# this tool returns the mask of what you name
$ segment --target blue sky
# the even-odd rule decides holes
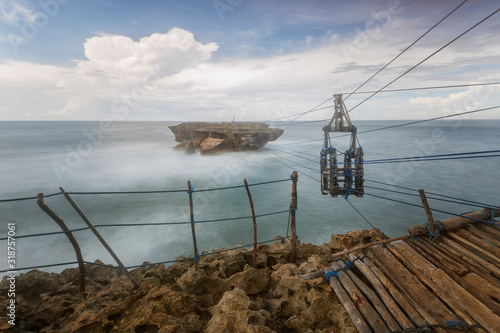
[[[350,1],[238,0],[183,1],[177,0],[124,1],[114,0],[0,0],[0,120],[198,120],[229,121],[234,116],[239,120],[266,120],[306,111],[337,93],[352,91],[402,50],[463,1],[369,0]],[[500,81],[500,13],[496,15],[392,85],[387,89]],[[352,112],[352,119],[417,119],[500,105],[499,86],[489,86],[406,93],[379,94]],[[378,89],[498,8],[497,1],[469,0],[450,17],[361,90]],[[330,118],[331,109],[304,115],[303,120]],[[473,118],[500,118],[500,110],[479,113]],[[349,109],[363,99],[362,95],[350,97],[346,104]]]

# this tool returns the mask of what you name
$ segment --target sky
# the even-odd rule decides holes
[[[0,0],[0,121],[21,120],[202,121],[247,121],[290,120],[296,118],[287,116],[305,112],[339,93],[347,94],[355,89],[462,2],[458,0],[435,1],[427,0],[189,0]],[[500,12],[489,19],[392,84],[387,89],[500,82]],[[481,86],[378,94],[350,112],[352,120],[423,119],[500,105],[500,85]],[[498,1],[470,0],[363,87],[359,91],[378,90],[481,20],[499,8]],[[305,121],[332,118],[332,108],[302,115],[298,120]],[[471,119],[500,119],[500,109],[470,115]],[[359,94],[345,100],[348,110],[368,96]],[[321,106],[333,106],[331,99]]]

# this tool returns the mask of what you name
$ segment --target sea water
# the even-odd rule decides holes
[[[59,186],[68,192],[114,192],[179,190],[172,193],[140,194],[71,194],[73,198],[94,225],[139,224],[125,227],[100,227],[99,231],[126,266],[140,265],[144,262],[162,262],[194,254],[190,224],[154,225],[146,224],[190,221],[187,180],[193,184],[194,220],[203,221],[252,216],[245,187],[212,191],[201,190],[243,185],[243,177],[251,184],[289,178],[293,170],[299,171],[298,190],[297,233],[300,241],[321,244],[330,240],[330,235],[370,227],[369,223],[391,236],[406,234],[406,227],[427,221],[416,192],[406,195],[383,190],[408,191],[368,181],[372,180],[461,198],[498,206],[499,157],[365,165],[366,195],[361,198],[350,195],[349,200],[359,212],[355,211],[343,197],[321,196],[319,180],[319,156],[323,143],[322,123],[272,123],[285,129],[283,136],[260,151],[226,153],[215,156],[187,155],[172,148],[177,144],[169,128],[175,122],[0,122],[0,200],[60,193]],[[362,146],[367,160],[493,150],[498,149],[500,138],[500,120],[457,120],[436,121],[364,133],[379,128],[400,124],[406,121],[358,121],[359,142]],[[288,211],[290,203],[291,181],[250,187],[257,215],[284,212],[257,218],[259,242],[288,235]],[[71,262],[76,260],[73,248],[64,234],[16,239],[16,268]],[[39,208],[35,199],[0,203],[0,237],[7,237],[7,223],[15,223],[17,236],[61,231],[59,226]],[[253,243],[252,218],[196,224],[197,247],[200,252]],[[74,232],[85,261],[100,260],[109,264],[116,264],[90,230]],[[62,195],[45,198],[45,203],[62,218],[71,230],[87,226]],[[481,207],[429,200],[431,208],[453,213],[462,213]],[[332,145],[341,151],[347,149],[349,138],[332,134]],[[5,255],[0,261],[0,270],[7,270],[7,259]],[[449,214],[434,212],[435,219],[445,219]],[[69,266],[58,266],[43,269],[49,271],[59,271]],[[7,241],[0,241],[0,247],[7,248]],[[387,199],[394,199],[416,205],[408,205]]]

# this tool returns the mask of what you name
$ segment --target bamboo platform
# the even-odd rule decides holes
[[[428,235],[414,235],[422,226],[409,227],[410,234],[396,238],[378,242],[335,254],[330,267],[323,270],[302,275],[302,279],[313,279],[324,276],[341,301],[359,332],[454,332],[458,331],[483,332],[500,332],[500,227],[468,220],[461,224],[456,221],[461,217],[441,222],[440,236],[430,244]],[[483,214],[482,218],[487,218],[488,211],[482,211],[473,216]]]

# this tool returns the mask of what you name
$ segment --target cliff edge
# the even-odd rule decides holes
[[[16,333],[25,332],[77,332],[82,333],[101,332],[151,332],[155,333],[178,332],[334,332],[355,333],[356,329],[336,295],[327,283],[321,283],[321,278],[309,281],[301,280],[298,275],[328,267],[331,254],[361,244],[381,239],[375,230],[350,231],[345,235],[332,235],[331,241],[320,246],[309,244],[298,244],[295,262],[289,263],[291,242],[278,240],[273,245],[258,245],[257,267],[251,267],[253,260],[253,250],[240,248],[201,257],[196,265],[190,260],[178,262],[171,266],[152,265],[135,269],[130,272],[141,286],[134,290],[132,283],[115,269],[104,266],[86,265],[86,298],[79,293],[78,268],[69,268],[58,274],[33,270],[16,276],[16,326],[10,325],[5,317],[0,318],[0,331]],[[0,294],[0,307],[5,310],[9,302],[5,292]],[[8,288],[9,281],[4,277],[0,289]]]
[[[269,124],[253,122],[222,122],[218,123],[202,122],[189,122],[169,127],[175,136],[175,140],[180,143],[174,149],[184,149],[186,153],[193,153],[198,149],[202,155],[212,155],[229,151],[242,151],[262,149],[269,141],[274,141],[282,135],[285,130],[277,128],[269,128]]]

